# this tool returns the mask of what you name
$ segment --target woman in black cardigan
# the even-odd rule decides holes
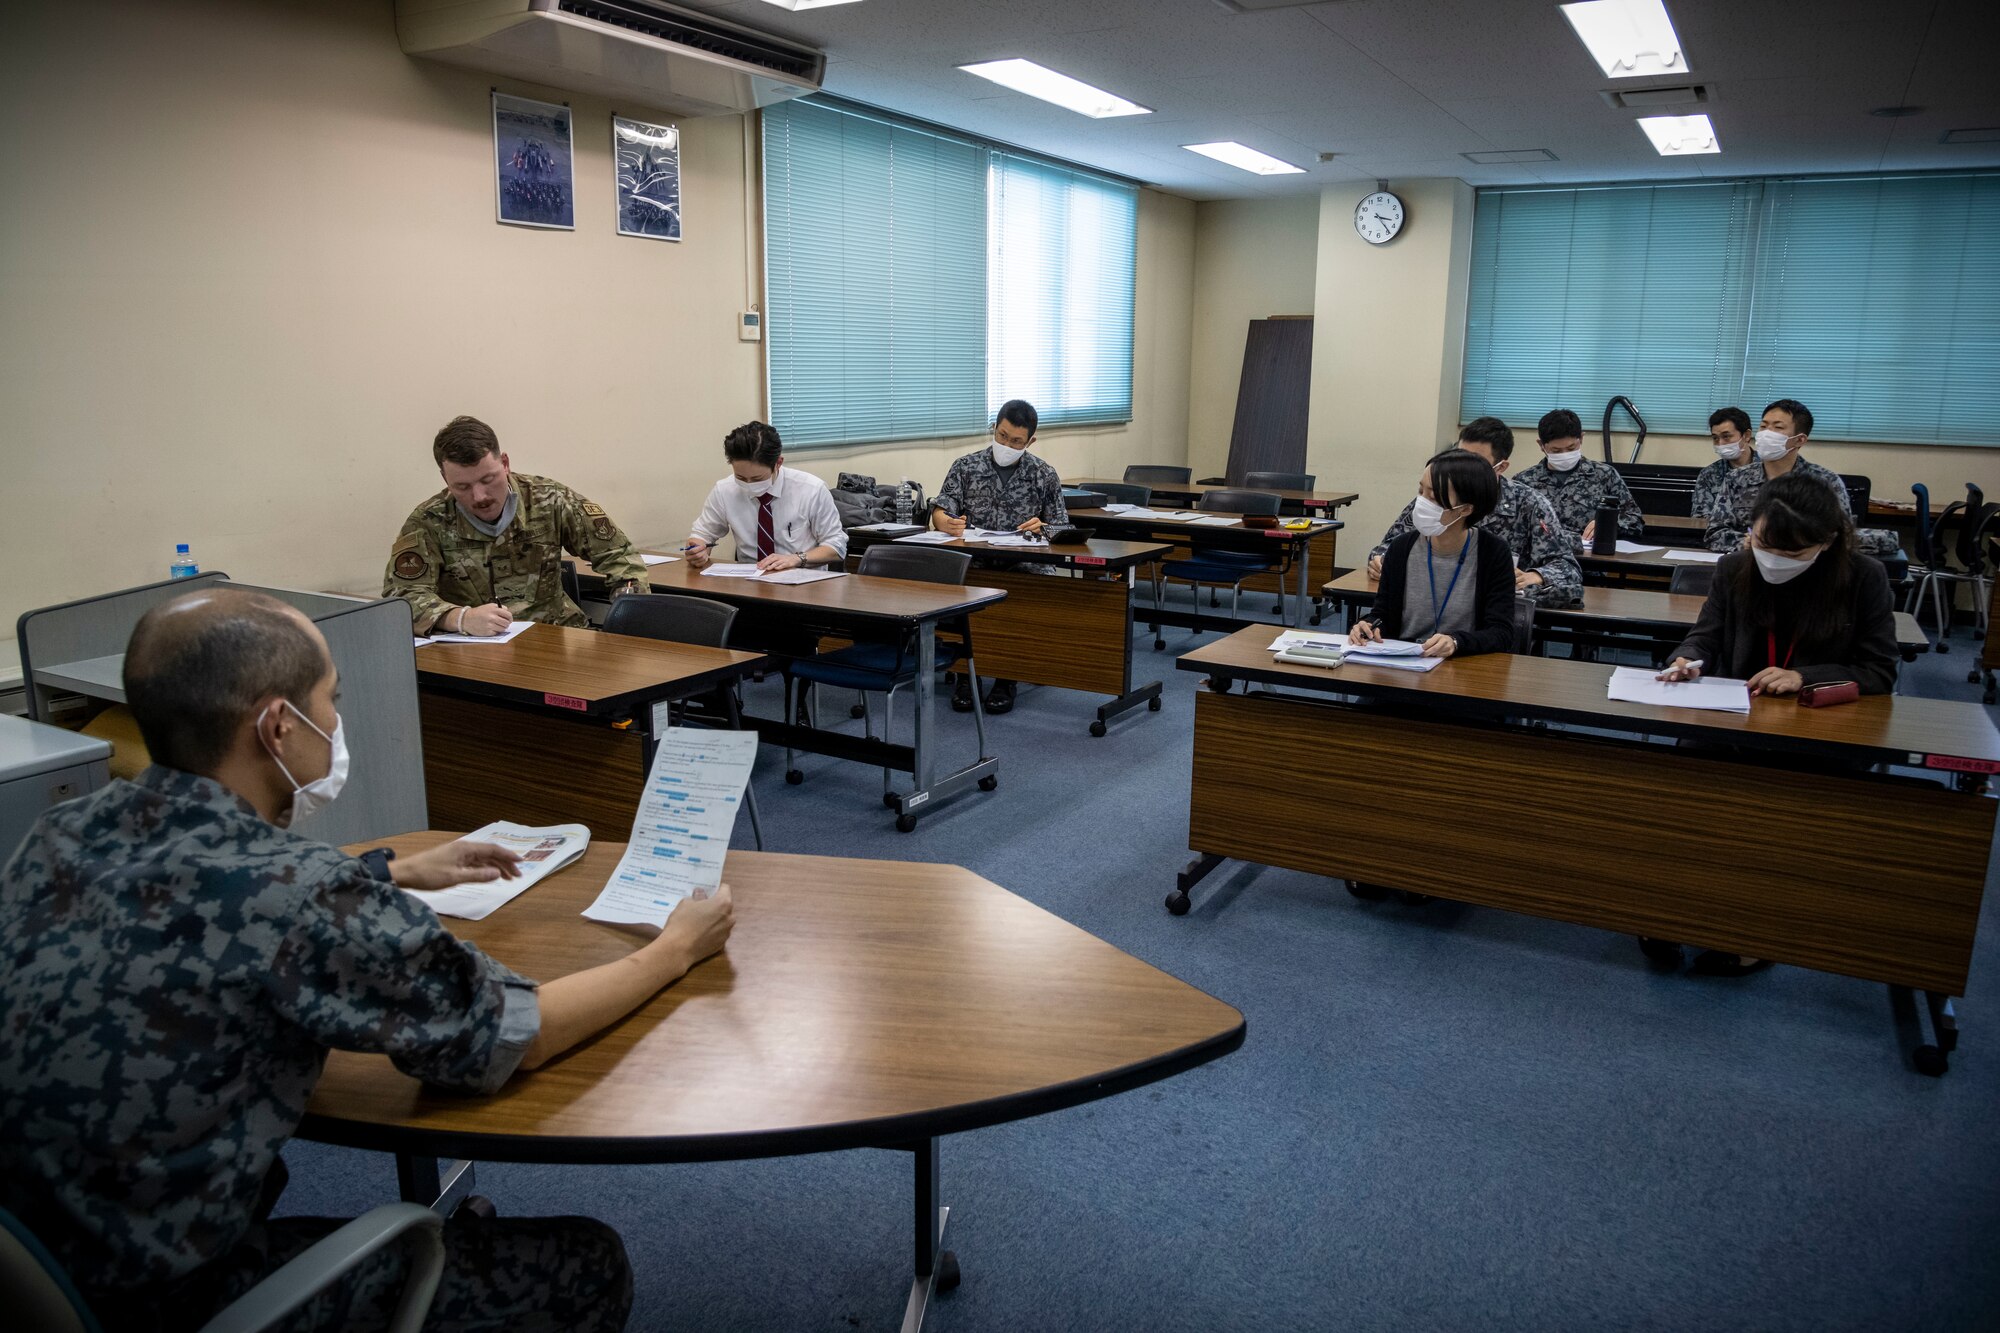
[[[1511,551],[1504,539],[1476,528],[1499,502],[1499,481],[1491,466],[1472,452],[1452,448],[1431,458],[1420,477],[1412,531],[1392,541],[1384,554],[1374,607],[1350,632],[1350,643],[1361,645],[1390,636],[1421,643],[1425,657],[1445,657],[1510,650],[1514,633],[1515,570]]]
[[[1748,680],[1753,694],[1794,695],[1805,684],[1854,681],[1864,695],[1892,692],[1898,662],[1891,595],[1883,565],[1857,551],[1854,532],[1844,509],[1830,488],[1795,472],[1765,483],[1754,506],[1746,546],[1722,559],[1704,609],[1662,678],[1690,680],[1702,674]]]

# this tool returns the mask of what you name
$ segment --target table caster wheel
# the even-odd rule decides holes
[[[918,822],[916,815],[904,813],[898,816],[895,822],[895,826],[898,832],[907,833],[915,831]]]
[[[804,775],[801,770],[791,769],[785,773],[785,780],[787,784],[796,786],[802,784]]]
[[[1153,650],[1157,652],[1165,650],[1165,642],[1163,637],[1156,637],[1153,646]]]
[[[1090,736],[1100,738],[1107,734],[1107,726],[1104,720],[1099,719],[1090,723],[1088,729]]]
[[[1386,899],[1389,895],[1389,890],[1381,886],[1350,880],[1343,881],[1348,892],[1357,899],[1368,901],[1378,901]]]
[[[940,1294],[949,1292],[957,1288],[963,1279],[954,1251],[944,1251],[938,1256],[935,1275],[935,1290]]]
[[[1149,711],[1156,712],[1161,711],[1163,707],[1163,699],[1158,695],[1151,697],[1148,701],[1148,707]]]
[[[850,718],[858,720],[864,718],[866,714],[866,710],[864,706],[860,704],[851,705],[849,712]]]
[[[1191,908],[1191,900],[1185,891],[1175,890],[1165,897],[1165,905],[1170,914],[1177,916],[1185,916]]]
[[[1315,609],[1310,616],[1310,625],[1317,626],[1322,623],[1323,616],[1321,610]]]
[[[1935,1045],[1924,1044],[1914,1050],[1914,1065],[1918,1072],[1930,1077],[1940,1077],[1948,1071],[1948,1058],[1945,1052]]]
[[[1940,636],[1933,648],[1933,651],[1938,654],[1945,654],[1950,652],[1950,645],[1944,637]]]
[[[978,779],[978,785],[981,790],[989,792],[996,790],[998,785],[998,776],[989,774]]]
[[[885,807],[893,810],[897,808],[898,800],[894,794],[886,792],[883,795],[882,800]]]
[[[1967,673],[1967,683],[1977,684],[1980,680],[1980,673],[1977,667]]]
[[[1640,937],[1638,941],[1642,952],[1647,959],[1657,963],[1678,966],[1683,960],[1683,950],[1680,944],[1672,941],[1645,937]]]

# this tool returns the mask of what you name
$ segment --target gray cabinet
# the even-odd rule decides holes
[[[10,859],[38,817],[51,806],[98,789],[107,783],[111,745],[103,740],[5,714],[0,714],[0,864]]]

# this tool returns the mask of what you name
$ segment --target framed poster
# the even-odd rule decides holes
[[[654,125],[618,116],[612,118],[617,196],[617,234],[676,241],[682,240],[678,127]]]
[[[496,174],[497,222],[532,227],[574,229],[573,157],[570,108],[494,92],[492,96]]]

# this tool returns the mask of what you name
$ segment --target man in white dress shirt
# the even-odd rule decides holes
[[[726,534],[734,536],[737,562],[757,564],[763,571],[782,571],[808,564],[837,562],[844,558],[848,541],[827,486],[818,476],[785,466],[779,433],[768,424],[753,421],[730,431],[724,442],[724,453],[733,475],[715,483],[695,523],[686,551],[690,565],[698,570],[713,562],[712,549]]]

